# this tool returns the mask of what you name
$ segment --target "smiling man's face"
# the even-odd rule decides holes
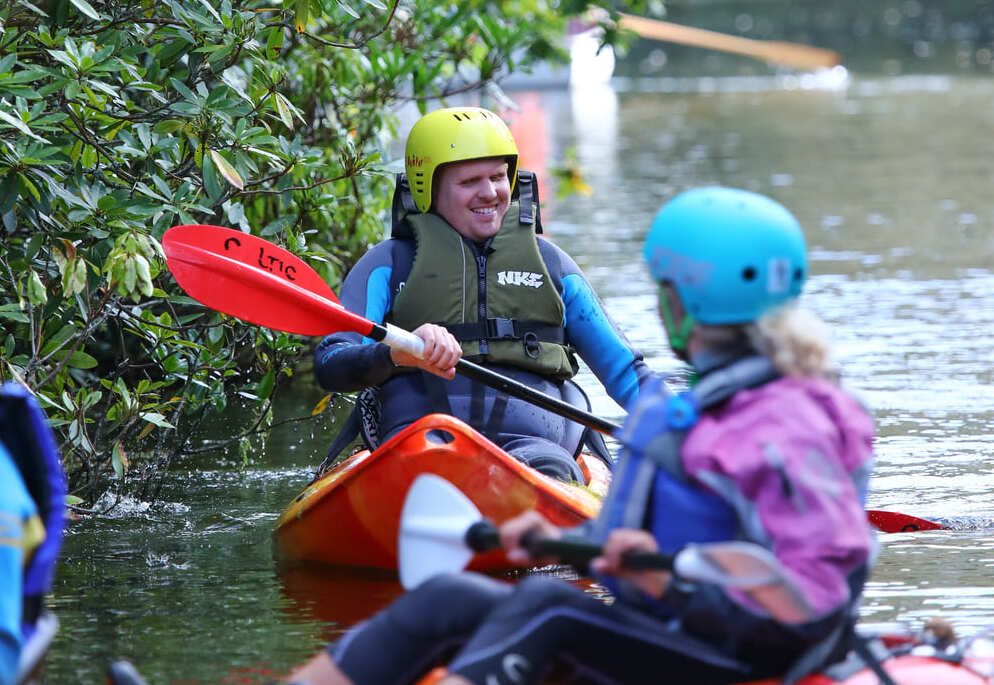
[[[511,190],[507,170],[507,162],[502,158],[489,158],[448,164],[440,169],[435,180],[436,195],[433,204],[434,211],[448,221],[458,233],[480,243],[496,234],[500,228],[503,217],[509,207]]]

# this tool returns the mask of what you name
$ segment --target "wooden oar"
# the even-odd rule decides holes
[[[621,28],[630,30],[645,38],[675,43],[744,55],[780,65],[803,70],[808,70],[833,67],[841,63],[840,55],[836,51],[788,42],[755,40],[633,15],[621,14],[619,24]]]
[[[406,589],[412,589],[435,575],[462,570],[475,554],[498,548],[500,544],[496,528],[484,519],[472,501],[453,484],[434,474],[422,474],[415,479],[405,498],[398,541],[398,566],[401,582]],[[685,580],[715,584],[744,592],[779,620],[789,623],[801,623],[811,618],[812,610],[785,573],[779,562],[764,548],[751,543],[734,541],[689,545],[673,555],[632,551],[623,557],[625,566],[634,569],[669,570]],[[598,545],[574,540],[547,539],[526,535],[522,543],[534,557],[555,557],[566,563],[582,564],[600,555],[602,551]]]
[[[169,269],[179,284],[190,296],[209,307],[255,324],[290,333],[313,336],[342,331],[355,332],[420,358],[423,354],[423,341],[414,334],[390,324],[378,324],[344,308],[321,276],[296,255],[263,239],[227,228],[207,225],[184,225],[167,229],[162,241]],[[620,426],[503,375],[461,358],[455,368],[460,374],[605,434],[613,435]]]
[[[323,335],[339,331],[353,331],[416,356],[421,356],[422,341],[411,333],[390,324],[380,325],[345,309],[325,281],[299,257],[266,240],[231,229],[208,225],[184,225],[168,229],[162,239],[168,267],[180,285],[190,296],[211,308],[268,328],[308,336]],[[455,368],[461,374],[600,432],[612,435],[620,426],[462,358]],[[943,528],[940,524],[893,512],[869,512],[871,522],[882,532],[902,532]]]

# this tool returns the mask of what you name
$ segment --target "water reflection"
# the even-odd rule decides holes
[[[289,621],[319,621],[326,626],[323,635],[329,640],[337,638],[349,627],[368,617],[372,613],[385,607],[404,591],[394,574],[382,570],[335,568],[317,565],[299,565],[279,570],[279,578],[284,596],[292,601],[286,612]]]

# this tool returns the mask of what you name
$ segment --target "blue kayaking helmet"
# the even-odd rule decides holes
[[[766,312],[799,296],[807,274],[806,244],[800,225],[788,209],[770,198],[748,191],[722,187],[702,187],[681,193],[662,206],[653,221],[643,250],[652,276],[657,282],[674,287],[688,316],[683,331],[670,331],[672,321],[665,321],[672,341],[682,333],[684,346],[693,320],[708,325],[739,324],[753,322]],[[668,308],[663,306],[664,320],[668,318]]]

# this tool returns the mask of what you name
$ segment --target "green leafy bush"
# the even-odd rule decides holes
[[[377,0],[297,0],[283,5],[182,0],[114,2],[91,0],[18,1],[0,6],[0,380],[19,379],[35,391],[58,430],[72,488],[85,497],[95,496],[115,473],[122,482],[130,466],[145,494],[166,465],[193,449],[186,441],[207,412],[222,409],[234,392],[250,399],[256,416],[249,431],[264,430],[271,422],[271,402],[288,382],[309,341],[251,326],[204,309],[183,295],[167,272],[159,239],[172,224],[205,223],[230,226],[274,240],[309,261],[333,287],[366,247],[381,238],[393,188],[385,152],[397,129],[396,107],[474,89],[534,59],[555,57],[567,14],[585,9],[583,2],[553,8],[540,0],[499,3],[476,0],[447,3],[425,0],[386,5]]]

